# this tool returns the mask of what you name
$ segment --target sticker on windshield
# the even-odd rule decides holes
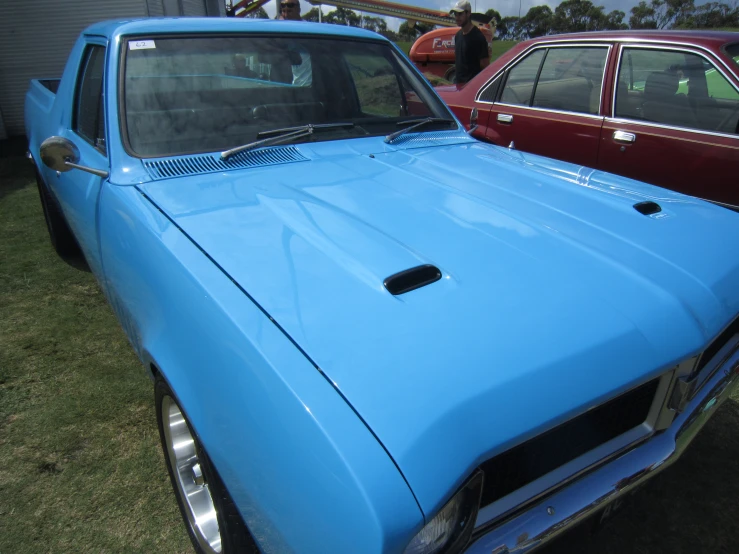
[[[136,41],[129,41],[129,50],[152,49],[156,48],[154,40],[140,40]]]

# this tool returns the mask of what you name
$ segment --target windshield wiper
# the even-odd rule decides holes
[[[399,137],[406,133],[423,126],[432,123],[455,123],[455,121],[451,119],[431,117],[421,119],[400,121],[396,125],[412,124],[412,125],[394,133],[387,135],[384,140],[385,143],[391,143]]]
[[[265,146],[274,145],[311,135],[318,130],[322,130],[340,128],[349,128],[354,127],[354,123],[333,123],[329,124],[310,124],[296,127],[277,129],[258,133],[257,137],[267,135],[275,135],[230,149],[221,153],[220,158],[225,160],[236,154]]]

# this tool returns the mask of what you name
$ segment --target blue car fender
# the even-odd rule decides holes
[[[145,365],[161,372],[170,385],[261,549],[266,552],[400,552],[424,523],[422,513],[405,480],[381,444],[326,377],[264,312],[136,187],[106,184],[101,196],[100,233],[107,294],[131,342]]]

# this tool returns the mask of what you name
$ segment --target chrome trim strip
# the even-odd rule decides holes
[[[575,116],[597,120],[601,121],[604,120],[604,116],[600,115],[586,114],[579,112],[574,112],[544,108],[526,106],[503,103],[495,103],[496,106],[517,108],[542,112],[560,114],[562,115]]]
[[[600,37],[571,39],[561,38],[557,39],[555,35],[549,38],[554,42],[568,43],[566,42],[577,43],[584,41],[593,42],[608,42],[621,44],[628,43],[638,43],[651,45],[654,44],[665,44],[665,45],[700,49],[711,55],[715,55],[714,51],[701,45],[688,43],[679,41],[651,39],[636,37]],[[739,79],[739,75],[735,74],[731,66],[726,63],[723,59],[717,58],[732,75]],[[550,43],[545,40],[537,43],[536,46],[542,45]]]
[[[545,48],[572,47],[588,47],[607,48],[606,60],[604,64],[602,81],[601,82],[601,96],[600,100],[602,103],[603,86],[605,74],[612,45],[590,44],[586,42],[582,43],[576,41],[568,44],[560,44],[538,43],[521,53],[507,64],[480,87],[474,99],[475,102],[479,102],[485,104],[494,104],[494,102],[481,101],[480,98],[484,90],[495,81],[496,77],[507,71],[510,67],[529,54],[538,49]],[[570,114],[575,112],[566,112]]]
[[[706,55],[700,52],[695,52],[685,49],[685,47],[680,48],[676,47],[662,47],[656,48],[652,45],[634,44],[619,44],[619,58],[614,81],[611,116],[615,119],[615,107],[617,86],[616,85],[619,76],[621,61],[623,57],[623,52],[625,48],[638,48],[654,50],[665,50],[692,54],[701,56],[710,63],[712,67],[716,67]],[[739,89],[719,66],[718,69],[724,77],[739,95]],[[688,127],[679,127],[679,129],[686,129],[692,131],[701,131]],[[693,48],[700,48],[697,46],[689,46]],[[735,137],[738,135],[726,135]],[[724,135],[719,133],[720,137]],[[724,61],[719,59],[720,62]]]
[[[620,124],[641,125],[653,128],[674,130],[691,133],[699,133],[705,135],[729,138],[735,140],[739,140],[739,135],[733,134],[727,134],[684,127],[671,126],[643,120],[619,118],[614,118],[606,116],[604,121],[607,123]],[[677,140],[681,140],[677,137],[671,137]],[[687,141],[691,139],[683,139]]]
[[[739,212],[739,205],[734,205],[727,203],[719,202],[719,201],[704,199],[706,200],[713,203],[717,205],[719,205],[728,209]]]
[[[739,348],[718,366],[712,376],[696,393],[683,412],[677,416],[670,427],[605,465],[588,474],[523,512],[508,520],[479,538],[465,551],[469,554],[482,554],[515,552],[520,554],[532,551],[606,506],[660,472],[676,461],[703,426],[739,384]]]
[[[523,51],[500,70],[493,75],[485,84],[481,86],[476,96],[474,101],[486,104],[493,104],[479,100],[481,92],[499,75],[504,72],[513,64],[533,50],[540,47],[552,47],[558,45],[577,45],[581,44],[591,46],[595,43],[605,42],[618,44],[621,48],[626,43],[636,43],[635,40],[644,45],[658,45],[662,44],[670,46],[676,46],[686,48],[693,48],[701,50],[712,56],[716,56],[714,52],[704,46],[676,41],[672,41],[651,39],[641,39],[637,37],[625,37],[621,38],[613,37],[596,37],[585,39],[580,38],[576,39],[557,38],[551,37],[552,43],[546,40],[542,40],[537,42],[527,49]],[[716,57],[726,70],[739,81],[739,76],[723,59]]]

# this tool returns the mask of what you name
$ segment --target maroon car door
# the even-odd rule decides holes
[[[516,149],[589,166],[595,166],[603,118],[600,114],[604,73],[610,44],[578,44],[544,45],[532,49],[479,94],[478,100],[491,102],[486,139],[498,145],[507,146],[513,145]]]
[[[608,171],[739,208],[739,94],[739,81],[721,61],[696,48],[628,44],[621,47],[610,113],[603,126],[597,167]]]

